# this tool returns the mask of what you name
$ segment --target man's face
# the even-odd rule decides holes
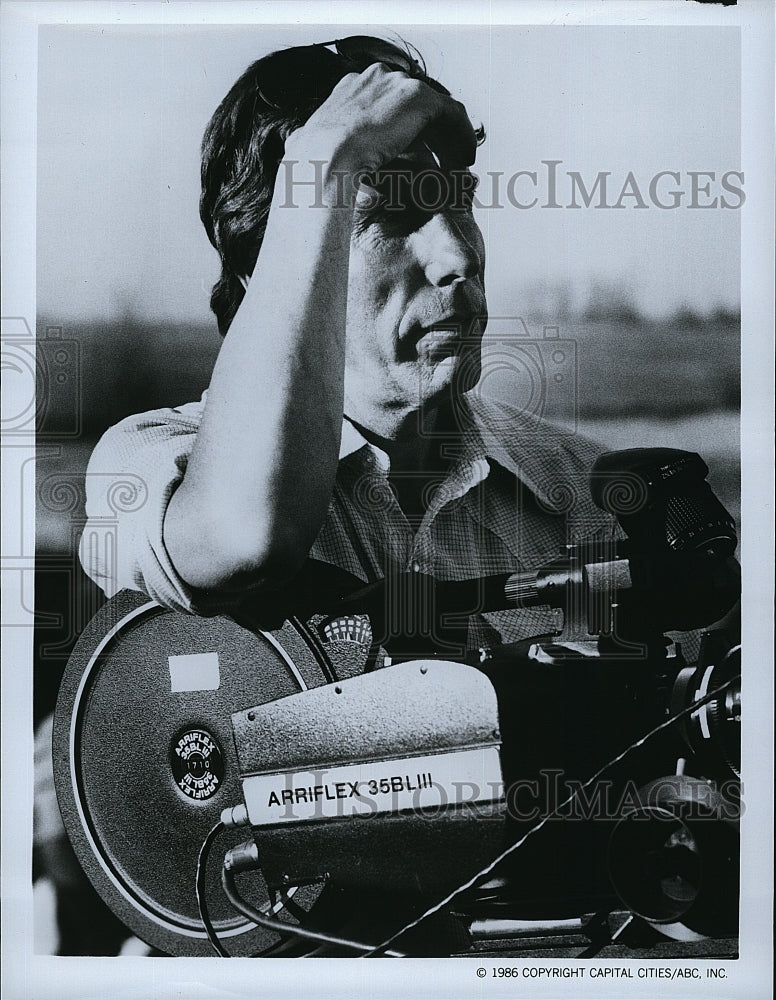
[[[423,407],[430,408],[473,387],[480,375],[480,344],[487,318],[484,288],[484,245],[481,233],[470,211],[467,179],[460,172],[445,183],[430,153],[424,149],[402,158],[394,165],[401,173],[383,172],[377,190],[361,188],[357,200],[350,254],[346,339],[345,413],[353,420],[377,432]],[[436,210],[447,191],[453,196]]]

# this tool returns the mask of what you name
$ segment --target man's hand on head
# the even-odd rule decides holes
[[[442,163],[457,167],[468,167],[474,162],[477,142],[474,129],[463,105],[448,95],[440,93],[422,81],[377,62],[360,74],[347,74],[336,86],[327,100],[314,113],[303,127],[292,134],[287,141],[286,151],[295,155],[302,151],[317,158],[325,156],[339,169],[353,172],[355,176],[378,170],[402,154],[421,137]]]

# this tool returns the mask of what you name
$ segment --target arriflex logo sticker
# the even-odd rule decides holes
[[[503,785],[498,744],[490,744],[413,757],[348,763],[314,771],[305,769],[264,774],[248,775],[242,778],[243,794],[251,825],[260,827],[301,821],[360,815],[389,814],[429,808],[439,809],[461,801],[462,788],[476,793],[466,801],[487,804],[497,804],[503,795]]]
[[[224,773],[223,757],[220,748],[214,738],[203,729],[192,729],[183,733],[174,745],[171,754],[171,767],[177,787],[189,798],[199,801],[206,800],[212,797],[221,785]]]

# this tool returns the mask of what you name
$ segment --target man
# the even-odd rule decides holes
[[[212,613],[273,592],[304,574],[308,556],[370,582],[413,570],[444,581],[534,568],[580,537],[612,532],[610,522],[588,500],[586,478],[596,452],[483,397],[476,388],[486,316],[484,240],[471,212],[472,165],[480,134],[475,131],[462,105],[426,73],[417,54],[379,39],[356,37],[274,53],[251,66],[230,91],[210,122],[203,143],[201,216],[223,266],[211,300],[225,339],[204,400],[127,419],[106,433],[89,464],[88,524],[80,548],[86,571],[110,594],[124,587],[142,590],[163,604],[187,612]],[[491,615],[471,622],[471,642],[514,640],[553,629],[554,618],[547,609]],[[119,515],[115,566],[93,542],[102,518],[116,515],[109,501],[111,480],[129,472],[142,479],[146,502]]]

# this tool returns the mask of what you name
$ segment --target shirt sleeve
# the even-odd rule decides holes
[[[174,408],[163,408],[127,418],[107,431],[93,452],[86,473],[86,522],[78,553],[85,572],[110,597],[122,589],[140,590],[165,607],[184,612],[197,612],[195,595],[178,574],[164,545],[163,524],[170,498],[183,478],[204,408],[204,396],[201,401]]]

